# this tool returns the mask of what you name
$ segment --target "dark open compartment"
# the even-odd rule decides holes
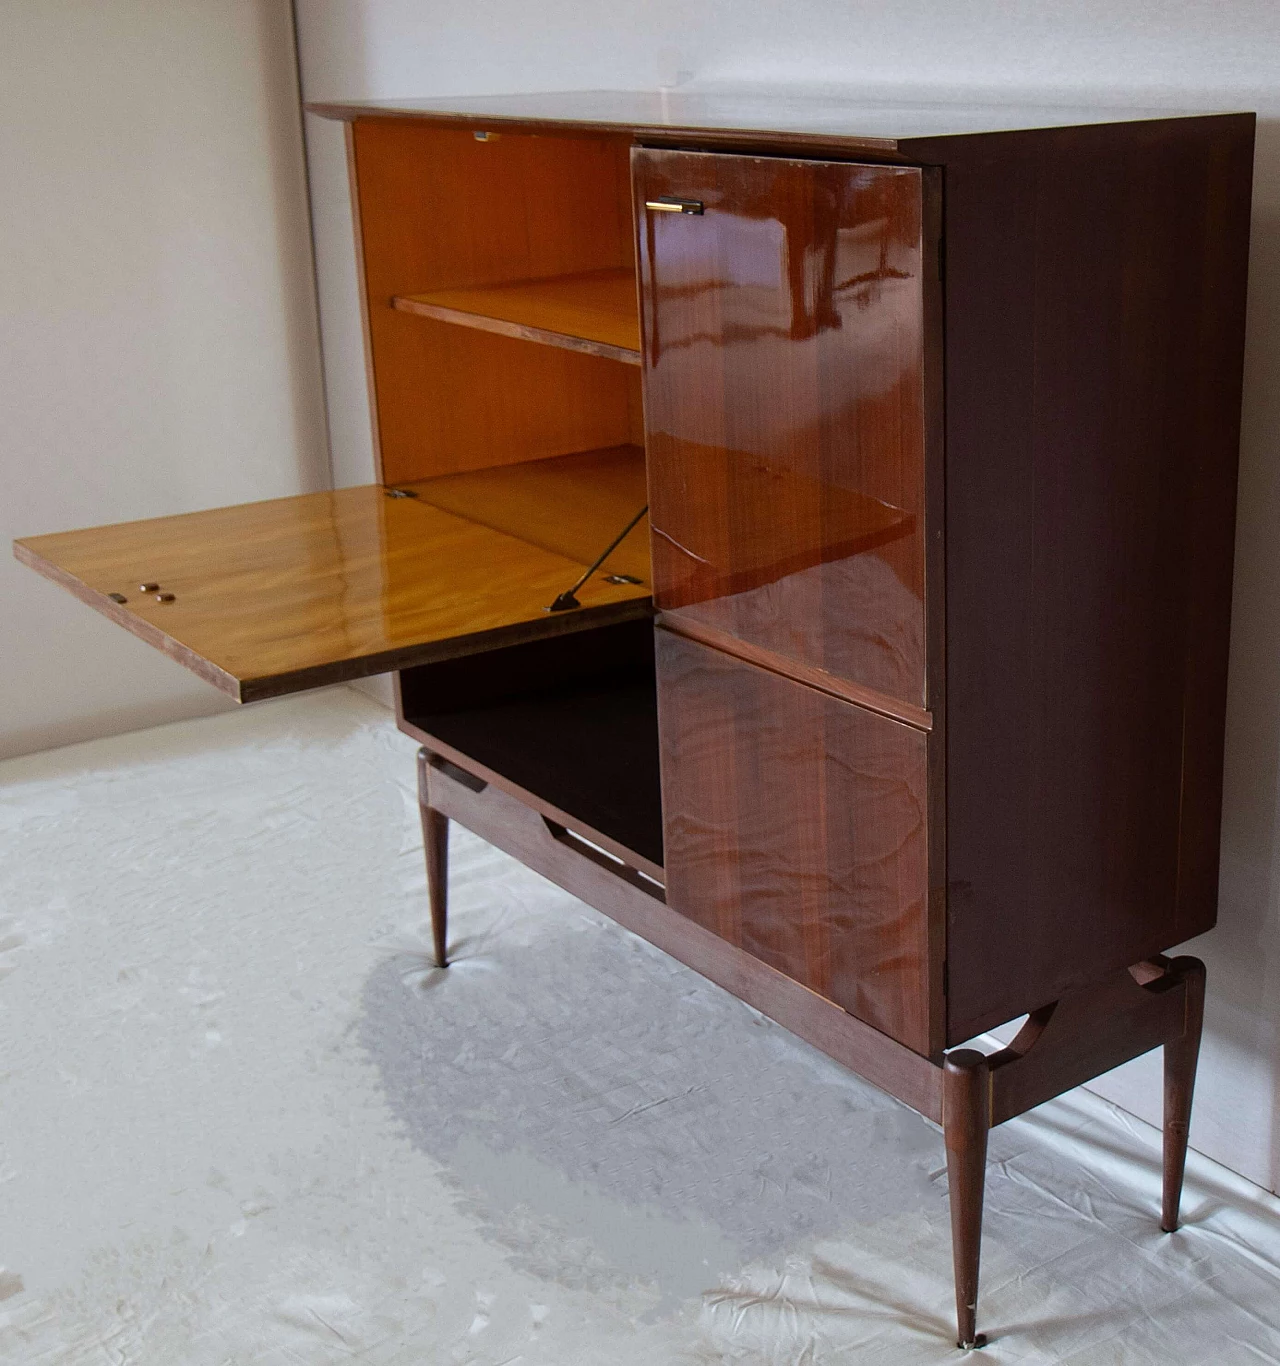
[[[408,726],[448,745],[655,864],[663,861],[662,827],[652,623],[639,620],[408,669],[400,674],[402,716]]]

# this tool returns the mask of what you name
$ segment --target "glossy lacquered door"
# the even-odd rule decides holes
[[[923,171],[913,168],[636,148],[632,165],[637,212],[655,600],[659,608],[708,633],[778,656],[781,668],[816,669],[914,708],[927,708],[925,484],[927,268]]]
[[[930,1053],[936,960],[930,951],[928,852],[928,737],[924,732],[660,628],[656,633],[667,899],[671,907],[920,1053]]]

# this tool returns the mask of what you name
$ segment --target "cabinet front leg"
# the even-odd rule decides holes
[[[1193,1095],[1202,1030],[1206,971],[1202,961],[1191,957],[1179,957],[1170,962],[1168,971],[1182,979],[1186,989],[1185,1029],[1182,1037],[1164,1044],[1163,1205],[1161,1227],[1166,1232],[1175,1231],[1178,1226]]]
[[[977,1051],[960,1049],[946,1056],[944,1068],[944,1131],[948,1172],[959,1346],[964,1349],[985,1346],[986,1338],[975,1331],[987,1148],[990,1119],[990,1073],[986,1057]]]
[[[421,811],[435,958],[438,968],[447,967],[447,918],[449,818],[439,811],[423,804]]]

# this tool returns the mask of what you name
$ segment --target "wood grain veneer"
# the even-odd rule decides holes
[[[946,326],[946,802],[950,1041],[956,1042],[1211,928],[1216,918],[1222,766],[1254,118],[1226,116],[937,140],[913,147],[916,155],[945,162]]]
[[[638,379],[631,368],[610,360],[405,312],[392,306],[395,299],[603,271],[633,271],[626,139],[515,135],[478,142],[470,130],[407,121],[367,120],[354,123],[352,141],[372,368],[380,437],[380,476],[387,484],[639,440]]]
[[[584,564],[590,564],[647,503],[644,450],[628,444],[604,451],[591,451],[439,477],[404,485],[433,506]],[[600,566],[600,577],[612,573],[631,574],[647,586],[651,581],[647,519],[642,519]]]
[[[659,628],[656,637],[668,902],[675,909],[924,1056],[941,1045],[942,1002],[932,998],[931,960],[942,948],[930,942],[927,806],[927,737],[924,733]]]
[[[931,713],[887,695],[741,640],[727,632],[704,624],[685,613],[658,613],[657,624],[674,633],[846,701],[927,732],[934,729],[934,718]]]
[[[924,708],[927,704],[925,669],[925,447],[923,175],[918,169],[641,148],[632,155],[636,204],[669,196],[705,205],[698,215],[637,210],[656,605],[661,609],[715,627],[758,647]]]
[[[580,589],[580,610],[551,614],[544,609],[581,573],[584,563],[432,506],[424,499],[391,498],[376,485],[25,539],[14,544],[19,558],[242,702],[537,636],[567,632],[650,613],[647,585],[611,585],[598,575]],[[138,591],[142,582],[156,582],[174,601]],[[555,466],[542,473],[554,504]],[[617,529],[611,520],[599,549]]]
[[[639,365],[640,359],[635,272],[630,267],[538,280],[447,290],[393,298],[393,306],[401,311]]]
[[[362,201],[356,157],[355,129],[353,123],[347,122],[343,127],[350,205],[352,234],[357,275],[357,291],[363,344],[362,348],[372,443],[375,465],[380,477],[383,466],[377,385],[374,376],[369,296],[366,276],[362,218]]]

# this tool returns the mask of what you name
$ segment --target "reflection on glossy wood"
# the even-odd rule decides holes
[[[916,169],[638,149],[633,156],[636,202],[667,196],[702,200],[704,215],[641,214],[639,238],[656,602],[765,648],[919,706],[925,705],[922,177]]]
[[[658,622],[671,631],[778,674],[848,701],[887,717],[901,721],[926,732],[934,729],[934,717],[932,713],[881,693],[751,644],[681,613],[659,614]]]
[[[353,135],[371,349],[381,443],[381,476],[388,484],[635,440],[634,382],[628,368],[611,361],[409,314],[392,307],[392,298],[600,271],[633,270],[626,138],[507,137],[479,143],[468,129],[437,127],[410,121],[356,121]]]
[[[591,562],[646,503],[644,450],[630,444],[602,451],[592,451],[446,476],[407,485],[425,502],[586,565]],[[650,584],[648,521],[643,519],[602,564],[598,574],[630,574]]]
[[[666,611],[697,604],[699,619],[732,627],[745,613],[745,603],[751,590],[771,585],[823,563],[851,558],[913,534],[915,515],[852,489],[828,485],[784,465],[744,451],[731,451],[690,441],[679,443],[681,491],[700,501],[695,512],[679,501],[692,525],[658,532],[657,556],[664,567],[662,605]],[[770,510],[783,514],[801,509],[822,520],[822,540],[787,540],[780,534]],[[732,545],[707,545],[707,532],[714,536],[726,521],[732,529]],[[713,563],[715,599],[738,597],[737,604],[712,606],[705,599]],[[673,493],[666,494],[667,503],[676,502]],[[723,498],[727,505],[711,506]],[[677,539],[683,530],[688,540]]]
[[[406,312],[640,365],[635,271],[627,268],[538,280],[440,291],[394,298],[394,307]]]
[[[127,524],[32,538],[16,543],[17,556],[242,702],[533,636],[557,634],[648,612],[648,586],[610,585],[597,576],[580,591],[583,610],[551,615],[544,608],[580,574],[582,563],[410,498],[392,499],[382,487],[367,486]],[[144,580],[155,580],[175,601],[163,604],[135,589]],[[113,591],[128,599],[124,606],[109,599]]]
[[[658,629],[657,662],[668,900],[672,907],[919,1053],[932,1052],[941,1022],[941,1002],[930,1002],[925,733]]]

